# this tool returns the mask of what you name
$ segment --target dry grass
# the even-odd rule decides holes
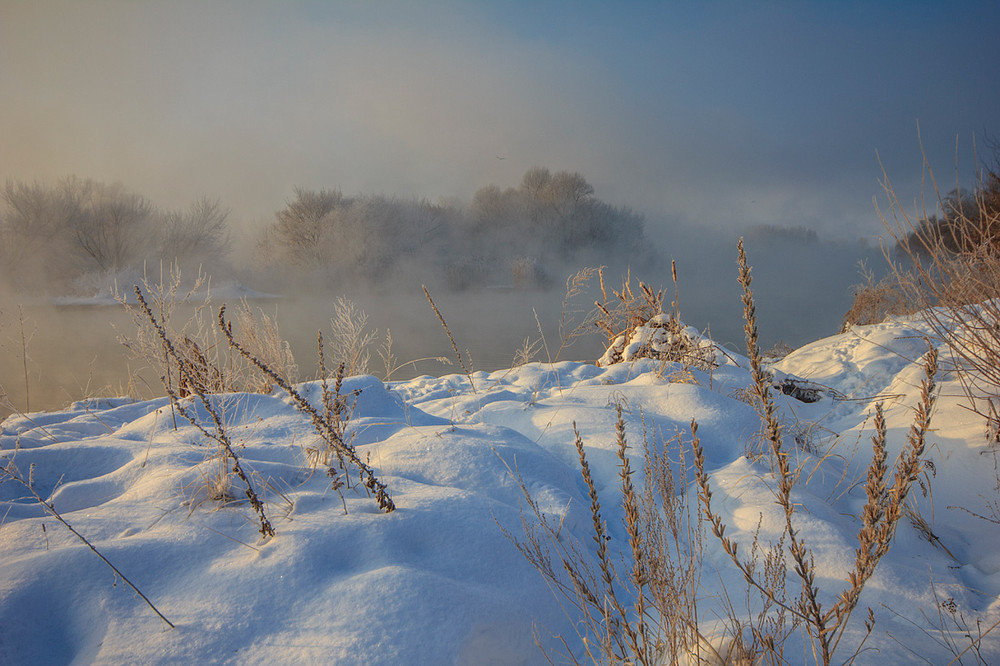
[[[368,314],[347,297],[338,297],[333,309],[333,315],[330,321],[332,333],[328,351],[329,357],[338,364],[343,363],[346,367],[346,375],[351,376],[367,373],[371,355],[369,349],[377,337],[376,331],[368,328]]]
[[[196,293],[207,284],[207,278],[202,274],[197,275],[188,289],[182,289],[182,272],[175,264],[165,277],[162,273],[157,281],[144,275],[141,287],[147,298],[150,310],[171,340],[189,339],[196,343],[200,354],[220,375],[216,344],[205,333],[211,334],[210,327],[205,327],[203,314],[211,307],[207,293],[201,302],[193,304],[193,313],[183,322],[176,323],[174,316],[179,304],[191,302]],[[118,332],[118,339],[131,359],[140,365],[132,369],[128,384],[135,391],[139,384],[143,384],[142,373],[144,369],[151,369],[155,376],[163,379],[164,387],[176,391],[182,374],[180,366],[187,358],[186,353],[178,353],[176,358],[170,356],[163,344],[159,334],[139,305],[131,303],[127,293],[116,292],[115,297],[129,315],[135,329],[130,333]],[[212,357],[210,362],[202,350],[207,351]],[[148,391],[155,393],[154,389],[147,384]],[[131,397],[139,398],[134,392]]]
[[[245,494],[259,520],[259,531],[264,538],[274,535],[274,530],[266,516],[263,503],[259,498],[235,451],[219,412],[205,394],[174,345],[167,332],[147,303],[139,286],[135,285],[134,290],[140,311],[144,314],[152,328],[158,335],[165,354],[177,367],[183,384],[189,388],[212,419],[213,427],[211,431],[202,426],[195,414],[191,413],[178,394],[170,387],[167,377],[161,377],[174,408],[207,438],[216,442],[225,456],[232,464],[232,471],[245,485]],[[217,483],[209,483],[209,495],[218,490],[218,485],[224,485],[228,476],[228,463],[223,462],[221,477]]]
[[[346,466],[352,466],[358,470],[362,484],[369,493],[373,494],[379,507],[383,512],[388,513],[395,509],[395,505],[390,496],[387,485],[381,482],[370,465],[359,457],[354,446],[342,436],[343,425],[327,414],[333,414],[331,404],[324,389],[324,414],[311,404],[278,372],[256,357],[234,337],[231,324],[225,320],[225,305],[218,312],[218,324],[230,347],[262,372],[266,376],[289,395],[298,410],[309,416],[314,427],[342,463],[342,469],[346,470]]]
[[[133,397],[138,397],[138,386],[146,382],[142,378],[142,370],[150,369],[156,377],[162,378],[165,389],[175,391],[182,397],[195,394],[194,387],[206,394],[237,392],[268,393],[274,384],[254,366],[238,356],[231,355],[213,320],[214,313],[207,276],[198,274],[189,288],[183,290],[181,270],[174,265],[165,278],[162,274],[157,282],[145,277],[140,286],[150,310],[166,334],[175,344],[176,358],[168,354],[159,335],[140,306],[132,303],[122,294],[116,294],[116,299],[130,316],[135,329],[130,333],[117,332],[119,341],[125,348],[129,357],[139,365],[131,371],[129,383]],[[281,336],[275,317],[269,316],[260,308],[254,309],[244,298],[237,309],[235,319],[246,346],[290,383],[298,382],[298,368],[290,348]],[[176,316],[181,305],[189,305],[193,311],[179,323]],[[156,394],[157,390],[146,384],[148,393]],[[203,288],[204,296],[198,296]]]
[[[30,344],[37,330],[37,324],[25,316],[22,305],[18,305],[16,319],[16,334],[7,337],[6,342],[12,346],[13,350],[9,350],[2,337],[0,340],[0,353],[10,353],[19,356],[21,363],[21,383],[23,383],[24,399],[23,412],[30,412],[30,380],[29,365],[31,361],[29,350]],[[22,410],[14,406],[9,395],[0,381],[0,420],[3,420],[7,413],[21,412]],[[5,321],[4,312],[0,309],[0,333],[7,326],[12,326]]]
[[[418,363],[432,361],[444,365],[450,366],[453,363],[448,358],[443,356],[423,357],[401,362],[392,351],[393,341],[391,330],[387,328],[384,339],[378,350],[378,354],[383,363],[384,369],[383,379],[387,382],[392,381],[392,376],[397,372],[406,367],[411,366],[415,368]]]
[[[323,448],[310,454],[313,464],[328,464],[334,455],[345,476],[350,467],[356,467],[365,490],[374,495],[381,510],[388,512],[395,508],[386,487],[367,463],[359,458],[346,432],[352,409],[351,396],[342,394],[340,388],[350,363],[366,362],[365,319],[349,301],[342,301],[334,321],[334,330],[339,333],[338,352],[349,352],[347,361],[339,361],[334,390],[329,390],[322,334],[318,338],[320,373],[322,384],[322,413],[306,401],[292,386],[299,372],[288,345],[281,338],[275,320],[243,301],[235,316],[240,328],[240,341],[234,333],[232,323],[225,321],[225,306],[219,310],[216,327],[210,332],[203,326],[202,313],[208,306],[208,301],[197,307],[195,317],[184,326],[192,325],[203,345],[186,335],[176,344],[178,330],[170,331],[147,301],[141,288],[135,285],[136,307],[119,298],[132,315],[137,327],[137,335],[122,341],[130,350],[159,366],[164,389],[171,399],[171,407],[198,429],[205,437],[217,442],[220,450],[211,472],[204,474],[204,488],[208,497],[224,502],[231,501],[231,475],[235,474],[246,486],[245,493],[258,517],[262,536],[272,536],[274,531],[265,514],[264,507],[232,446],[222,416],[208,396],[219,392],[242,391],[269,392],[276,386],[287,392],[298,409],[308,415],[325,443]],[[166,287],[160,284],[152,299],[156,309],[169,319],[178,300],[179,272]],[[190,399],[197,399],[212,419],[211,429],[205,428],[189,408]],[[344,484],[335,473],[332,487],[338,491]],[[226,356],[220,355],[220,348],[235,352]]]
[[[466,366],[461,353],[459,350],[451,331],[439,309],[434,302],[426,286],[422,287],[425,296],[443,328],[450,342],[457,361],[459,365],[468,379],[471,388],[474,394],[477,393],[475,384],[473,380],[470,368]]]
[[[684,447],[679,436],[672,440],[680,454],[679,462],[667,459],[667,444],[652,446],[645,437],[642,490],[634,486],[621,403],[617,405],[616,425],[624,530],[629,539],[620,561],[608,549],[609,534],[582,440],[577,432],[575,441],[583,480],[589,496],[593,546],[588,549],[561,534],[561,525],[546,516],[521,481],[529,512],[522,517],[523,538],[508,537],[570,605],[583,648],[577,655],[563,637],[561,657],[573,662],[654,664],[671,663],[788,664],[784,646],[794,630],[804,631],[814,664],[850,663],[859,655],[876,622],[868,608],[862,640],[844,657],[842,644],[864,588],[891,546],[897,525],[905,514],[911,488],[924,471],[923,454],[934,400],[938,358],[933,346],[924,358],[925,375],[919,401],[903,452],[891,467],[887,464],[885,419],[878,404],[874,417],[873,456],[863,485],[867,500],[861,516],[854,561],[841,591],[829,602],[818,586],[814,552],[802,539],[792,495],[798,483],[806,483],[792,463],[759,348],[750,266],[741,239],[738,250],[751,385],[746,399],[757,408],[763,426],[755,455],[767,458],[775,484],[775,499],[783,514],[781,536],[767,544],[759,539],[759,525],[746,554],[726,532],[728,527],[713,507],[711,485],[696,421],[690,425],[698,505],[687,504]],[[746,583],[736,598],[744,598],[745,612],[737,609],[731,589],[721,589],[722,616],[716,621],[714,633],[705,631],[708,624],[699,618],[705,530],[710,531]],[[662,302],[656,293],[643,288],[641,300],[625,288],[615,294],[621,304],[633,303],[635,310]],[[799,594],[788,594],[787,580],[798,580]]]
[[[575,442],[583,480],[588,492],[593,544],[590,550],[561,533],[561,523],[546,517],[518,476],[530,512],[522,517],[523,539],[503,532],[572,607],[583,650],[575,654],[565,637],[560,637],[562,648],[545,655],[578,663],[662,664],[724,662],[712,641],[700,632],[698,606],[703,557],[701,524],[683,492],[684,449],[680,437],[653,443],[644,434],[642,484],[634,485],[622,404],[615,405],[619,480],[623,509],[622,526],[629,540],[621,561],[608,548],[610,537],[582,439],[577,432]]]
[[[655,291],[640,280],[636,289],[632,289],[630,273],[625,276],[620,290],[611,290],[612,298],[608,299],[603,272],[600,272],[602,300],[596,302],[591,321],[607,338],[606,354],[598,361],[598,366],[647,358],[660,362],[660,375],[669,377],[671,381],[694,382],[691,368],[709,372],[718,366],[717,360],[718,348],[681,322],[678,303],[678,290],[676,266],[671,262],[675,294],[669,314],[663,312],[664,290]]]
[[[945,214],[948,223],[943,227],[930,225],[925,205],[919,213],[908,213],[899,201],[887,176],[883,184],[889,207],[878,212],[889,234],[908,261],[906,269],[894,263],[895,278],[937,336],[947,343],[959,378],[963,382],[969,408],[983,418],[987,425],[987,435],[994,444],[1000,443],[1000,421],[997,410],[1000,403],[1000,241],[1000,177],[995,169],[982,176],[966,206],[957,206],[941,195],[933,172],[925,161],[925,170],[938,205]]]
[[[737,544],[725,535],[726,526],[712,509],[710,484],[704,461],[704,453],[697,438],[697,426],[693,423],[696,474],[703,517],[733,563],[742,573],[748,586],[758,591],[762,598],[788,614],[801,624],[810,639],[814,661],[826,665],[831,664],[859,601],[861,593],[881,559],[888,553],[898,522],[905,512],[910,489],[923,471],[922,458],[934,400],[937,354],[932,346],[924,359],[925,377],[921,387],[921,395],[903,452],[891,470],[886,465],[886,430],[881,405],[877,405],[874,419],[873,456],[864,486],[867,498],[862,517],[854,563],[843,590],[837,596],[835,602],[826,607],[820,601],[813,553],[801,538],[795,525],[795,505],[790,497],[799,479],[790,462],[790,453],[785,447],[774,403],[769,394],[769,382],[763,370],[757,342],[754,306],[749,266],[741,242],[739,246],[740,282],[744,289],[747,343],[757,407],[765,427],[767,450],[777,485],[776,500],[784,514],[784,536],[794,572],[801,585],[800,597],[794,602],[785,602],[776,593],[772,583],[757,574],[749,562],[739,554]],[[869,608],[866,638],[874,627],[874,616]],[[860,644],[847,661],[852,661],[861,648]]]
[[[594,313],[590,313],[576,305],[578,298],[587,292],[590,283],[594,276],[599,275],[603,285],[603,266],[595,268],[591,267],[584,267],[567,277],[565,292],[560,311],[559,328],[560,345],[554,356],[549,351],[547,343],[543,342],[550,362],[558,361],[562,353],[571,346],[579,337],[590,334],[593,327],[596,323]],[[535,313],[536,321],[540,333],[541,326]]]
[[[610,289],[613,298],[609,298],[602,267],[599,272],[602,299],[596,302],[596,315],[594,323],[605,335],[607,342],[606,347],[611,346],[619,337],[635,330],[663,312],[663,289],[655,291],[640,280],[636,291],[632,288],[630,272],[623,277],[622,285],[619,290]]]
[[[881,323],[892,315],[908,315],[919,311],[922,305],[914,297],[911,275],[901,270],[894,271],[877,281],[873,273],[862,264],[861,273],[864,281],[853,288],[854,295],[851,307],[842,319],[841,332],[846,332],[854,325],[865,325]]]
[[[234,319],[241,331],[241,339],[248,350],[279,373],[288,383],[296,383],[299,378],[299,370],[289,345],[281,336],[277,323],[277,316],[269,316],[260,308],[254,309],[246,299],[242,299],[236,311]],[[269,393],[273,388],[273,384],[262,373],[254,372],[243,372],[244,378],[241,382],[243,391],[262,393]]]
[[[770,396],[770,377],[764,369],[762,355],[760,351],[754,299],[751,285],[752,281],[751,269],[745,253],[742,237],[738,243],[739,282],[743,290],[741,297],[744,305],[744,329],[751,374],[751,390],[753,397],[751,404],[755,407],[760,415],[765,430],[762,440],[771,443],[777,442],[780,448],[782,428],[777,416],[776,406]],[[765,450],[761,449],[755,451],[747,450],[748,456],[760,456]]]
[[[515,350],[512,363],[512,367],[519,367],[527,364],[533,362],[536,358],[543,345],[543,339],[532,340],[530,337],[526,337],[522,342],[520,346]]]

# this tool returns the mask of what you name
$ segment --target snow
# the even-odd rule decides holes
[[[277,535],[264,540],[237,478],[232,480],[232,502],[212,500],[206,486],[219,464],[215,446],[162,399],[139,402],[116,398],[77,402],[58,412],[12,415],[1,424],[0,463],[13,462],[47,501],[144,593],[177,628],[170,629],[95,555],[13,480],[0,487],[0,664],[106,663],[533,664],[545,661],[534,640],[558,649],[557,634],[579,647],[573,617],[500,529],[519,535],[525,504],[518,476],[544,513],[561,522],[563,535],[592,547],[589,506],[574,445],[574,426],[583,438],[615,552],[624,547],[614,426],[616,401],[624,405],[634,469],[641,469],[642,428],[690,441],[690,422],[696,419],[713,490],[713,505],[743,549],[759,528],[762,539],[780,536],[783,522],[767,460],[746,457],[762,426],[754,409],[740,398],[750,382],[745,359],[729,352],[713,367],[687,367],[646,358],[596,365],[567,362],[386,383],[369,376],[347,378],[342,393],[357,392],[348,433],[361,456],[387,485],[398,509],[385,515],[358,485],[340,490],[310,456],[321,438],[287,395],[227,394],[210,398],[254,483]],[[845,660],[863,635],[865,608],[872,608],[878,622],[856,664],[945,663],[968,644],[952,619],[984,630],[1000,618],[1000,526],[978,518],[996,498],[997,473],[982,421],[963,408],[960,383],[944,361],[927,457],[935,466],[915,500],[939,542],[930,541],[906,519],[900,523],[893,548],[866,587],[846,640]],[[875,402],[884,402],[889,430],[890,462],[902,446],[919,395],[920,361],[932,336],[920,319],[913,317],[855,329],[805,346],[773,365],[775,382],[792,381],[815,390],[816,402],[805,403],[776,391],[779,414],[805,479],[793,492],[799,533],[812,550],[824,600],[840,591],[854,557]],[[708,534],[700,616],[709,635],[721,638],[721,591],[724,587],[739,606],[745,587],[716,541]],[[986,663],[1000,658],[1000,637],[993,631],[978,649]],[[808,645],[794,632],[785,651],[793,664]],[[318,381],[297,387],[315,405],[321,400]],[[698,349],[711,342],[681,328]],[[204,409],[191,409],[211,428]],[[952,598],[954,615],[940,605]]]

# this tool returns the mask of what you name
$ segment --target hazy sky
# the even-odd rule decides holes
[[[956,137],[965,179],[973,167],[972,138],[1000,132],[1000,2],[706,2],[284,2],[0,0],[0,178],[52,180],[70,174],[123,183],[163,206],[183,206],[202,194],[217,196],[243,221],[268,219],[299,186],[418,196],[468,198],[482,184],[516,185],[525,169],[537,165],[582,172],[606,201],[629,205],[651,218],[725,226],[766,223],[814,226],[826,237],[878,234],[871,198],[879,192],[879,156],[903,196],[914,197],[921,173],[918,122],[928,157],[947,187],[954,184]]]

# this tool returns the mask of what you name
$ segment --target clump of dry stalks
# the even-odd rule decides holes
[[[167,379],[163,378],[165,388],[171,399],[171,403],[179,412],[187,420],[207,438],[216,441],[228,459],[232,461],[232,470],[245,485],[245,494],[259,520],[259,531],[263,537],[274,536],[274,530],[266,516],[263,503],[259,498],[250,479],[245,471],[228,435],[222,418],[196,379],[147,303],[139,286],[135,284],[134,291],[139,306],[160,338],[165,354],[176,363],[183,383],[190,388],[193,396],[197,397],[203,407],[212,419],[214,429],[210,431],[201,425],[196,415],[189,411],[180,397],[169,385]],[[223,472],[227,470],[224,465]]]
[[[908,213],[899,201],[886,175],[884,189],[889,202],[888,210],[878,209],[880,218],[906,261],[906,267],[893,263],[894,278],[907,298],[913,301],[934,333],[948,345],[958,378],[962,381],[970,409],[985,419],[988,439],[995,445],[1000,444],[1000,173],[1000,164],[981,178],[966,206],[950,204],[942,197],[933,173],[925,161],[925,170],[933,187],[935,198],[945,215],[947,224],[942,226],[927,225],[926,205],[920,215]]]
[[[166,352],[159,334],[139,306],[128,301],[123,294],[116,294],[116,298],[133,320],[134,330],[129,334],[119,332],[119,340],[132,358],[152,370],[168,389],[175,390],[182,397],[194,394],[194,387],[208,394],[240,391],[260,393],[268,393],[274,385],[253,366],[229,354],[212,319],[214,313],[206,276],[198,274],[188,289],[181,289],[182,278],[180,269],[175,266],[156,282],[144,278],[141,287],[151,311],[170,339],[175,341],[176,358]],[[298,368],[289,346],[281,337],[275,318],[269,316],[260,308],[255,309],[243,298],[235,316],[247,348],[293,383],[298,381]],[[144,382],[141,367],[130,371],[130,395],[143,394],[138,385]],[[178,325],[174,323],[179,306],[191,303],[192,313]],[[194,298],[202,288],[206,288],[204,297]],[[156,394],[155,390],[147,385],[147,393]]]
[[[613,297],[609,299],[602,269],[598,269],[602,299],[595,302],[595,309],[586,324],[596,326],[606,338],[606,354],[598,361],[598,365],[606,365],[643,358],[654,359],[662,364],[681,363],[685,372],[690,366],[704,371],[717,367],[717,347],[680,322],[676,263],[670,262],[675,295],[669,313],[664,313],[664,293],[662,289],[656,291],[639,280],[637,292],[632,289],[630,273],[624,275],[621,290],[610,289]]]
[[[367,372],[370,356],[369,348],[377,336],[376,331],[368,328],[368,314],[348,298],[341,296],[335,301],[331,320],[332,340],[330,357],[345,365],[345,374],[351,376]]]
[[[738,251],[752,386],[750,393],[763,425],[761,457],[767,457],[776,485],[775,498],[784,515],[782,534],[768,545],[759,541],[759,527],[746,554],[726,533],[727,526],[713,508],[711,485],[696,421],[690,424],[697,506],[687,502],[685,450],[679,434],[673,440],[680,460],[670,462],[667,444],[653,446],[645,437],[641,490],[636,487],[628,455],[622,406],[618,403],[616,425],[624,530],[629,539],[621,560],[628,570],[620,571],[608,546],[609,534],[582,440],[577,432],[575,443],[590,502],[593,548],[591,552],[561,533],[562,524],[547,517],[519,478],[529,511],[522,516],[523,538],[506,535],[571,606],[583,651],[576,655],[564,637],[560,656],[574,663],[695,664],[786,664],[785,643],[796,628],[806,632],[815,664],[833,664],[867,581],[889,549],[913,484],[923,472],[923,457],[934,399],[938,356],[933,348],[926,354],[920,399],[904,450],[891,468],[887,464],[885,419],[879,404],[874,415],[873,455],[864,486],[867,500],[862,513],[854,564],[842,590],[827,604],[818,587],[814,555],[796,527],[796,508],[791,496],[800,479],[784,439],[759,347],[749,264],[741,240]],[[723,631],[708,632],[699,613],[705,530],[709,530],[745,581],[746,615],[737,611],[729,590],[722,589]],[[870,607],[864,622],[866,632],[845,663],[855,660],[875,625]],[[790,597],[785,586],[790,575],[799,581],[800,594]]]
[[[287,345],[281,340],[274,322],[261,312],[264,324],[255,323],[253,311],[244,300],[238,314],[245,338],[237,342],[231,324],[225,320],[225,305],[219,310],[216,330],[237,354],[223,369],[186,335],[178,345],[148,302],[137,284],[134,288],[138,306],[130,310],[140,325],[135,349],[156,349],[156,359],[162,353],[161,380],[174,408],[207,438],[217,443],[219,448],[217,469],[204,479],[209,498],[225,501],[232,500],[229,490],[230,475],[235,474],[245,486],[244,493],[258,517],[261,535],[268,538],[275,532],[265,513],[265,504],[260,498],[229,437],[219,404],[208,397],[213,394],[237,389],[229,369],[236,367],[251,368],[240,372],[242,390],[270,391],[275,385],[287,392],[298,409],[308,415],[326,445],[322,452],[317,451],[314,462],[328,464],[332,454],[345,474],[351,466],[358,469],[361,483],[375,498],[381,510],[389,512],[395,508],[386,485],[381,482],[366,461],[360,459],[346,434],[351,411],[347,396],[342,395],[340,390],[346,365],[340,364],[333,393],[329,389],[326,376],[322,336],[318,340],[322,378],[322,411],[318,410],[300,395],[292,385],[297,369]],[[190,401],[197,399],[212,421],[211,430],[203,426],[190,406]],[[157,304],[164,315],[169,316],[175,300],[161,294]],[[344,483],[335,477],[333,488],[339,492]],[[151,346],[150,333],[157,335],[158,347]]]
[[[726,526],[712,509],[710,484],[695,423],[691,423],[696,474],[703,517],[733,563],[743,575],[748,586],[758,591],[763,599],[794,618],[808,633],[815,663],[831,664],[864,588],[879,562],[888,553],[899,520],[904,514],[910,489],[923,471],[923,457],[935,394],[935,379],[937,372],[937,352],[932,346],[925,356],[920,398],[904,449],[890,473],[886,463],[886,431],[881,404],[876,406],[873,457],[864,487],[868,501],[863,510],[854,565],[846,580],[847,585],[828,608],[823,606],[817,585],[813,553],[795,527],[795,506],[790,496],[799,478],[790,461],[790,452],[785,447],[773,400],[769,394],[769,381],[763,370],[757,344],[750,271],[741,242],[739,247],[740,281],[744,291],[748,353],[751,364],[752,384],[766,433],[767,452],[777,484],[776,501],[783,511],[785,522],[783,536],[802,589],[798,600],[790,603],[783,601],[766,580],[761,578],[740,554],[736,542],[725,536]],[[874,627],[874,614],[868,609],[865,640]],[[769,661],[780,661],[765,642],[763,657]],[[849,661],[856,657],[864,642],[864,638]]]
[[[608,546],[610,536],[582,440],[574,425],[575,443],[588,496],[592,526],[593,554],[588,554],[581,545],[561,534],[561,523],[547,517],[518,477],[530,513],[522,515],[523,539],[504,531],[508,538],[573,609],[583,653],[575,653],[563,637],[561,650],[551,655],[577,663],[623,663],[646,664],[673,663],[687,655],[698,655],[700,659],[719,658],[711,641],[699,632],[698,608],[700,581],[703,559],[702,526],[685,499],[683,484],[678,485],[678,470],[685,469],[684,450],[679,436],[656,445],[645,440],[642,482],[638,488],[633,482],[622,404],[617,402],[616,436],[620,486],[624,511],[622,526],[628,538],[628,547],[620,566]],[[668,459],[671,451],[678,456],[675,460]]]
[[[306,400],[287,380],[261,360],[255,357],[234,337],[231,325],[225,321],[225,305],[219,309],[218,320],[219,326],[230,346],[290,396],[296,407],[310,418],[313,425],[342,463],[342,469],[346,470],[345,465],[353,466],[359,471],[362,485],[374,496],[381,511],[388,513],[396,508],[389,494],[387,486],[378,479],[370,465],[359,457],[354,446],[343,438],[343,426],[337,420],[322,413]],[[328,401],[324,390],[324,403]],[[330,409],[323,407],[331,414]]]
[[[608,297],[603,268],[598,270],[602,300],[595,302],[596,312],[594,323],[604,334],[607,340],[607,346],[611,346],[619,337],[631,332],[663,312],[664,290],[655,291],[642,281],[638,281],[638,295],[632,289],[630,272],[624,275],[621,290],[610,289],[614,299]],[[676,268],[671,271],[676,283]]]
[[[913,295],[912,275],[893,271],[876,281],[875,274],[862,263],[860,269],[863,282],[853,288],[853,298],[851,307],[842,317],[841,333],[846,332],[853,327],[880,323],[894,315],[908,315],[920,311],[920,305]]]

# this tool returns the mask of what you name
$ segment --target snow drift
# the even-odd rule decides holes
[[[636,461],[643,427],[682,433],[697,419],[715,495],[713,501],[738,543],[779,535],[769,465],[744,456],[762,426],[754,409],[740,399],[750,381],[745,359],[728,351],[723,361],[676,371],[677,362],[629,357],[630,345],[658,344],[651,332],[619,346],[626,362],[531,364],[502,371],[385,383],[367,376],[346,379],[342,392],[357,394],[349,427],[353,443],[389,488],[398,509],[384,515],[359,486],[337,488],[310,454],[320,437],[283,393],[211,395],[265,505],[277,536],[260,540],[253,512],[245,501],[212,499],[210,484],[220,462],[200,432],[177,415],[166,398],[139,402],[116,398],[77,402],[59,412],[15,415],[2,422],[0,464],[16,466],[41,496],[139,588],[177,628],[171,630],[79,540],[58,524],[22,486],[8,479],[0,488],[0,663],[158,663],[531,664],[545,661],[541,647],[580,646],[573,618],[500,530],[518,531],[525,502],[517,475],[545,513],[562,522],[564,536],[590,547],[590,514],[574,446],[574,423],[584,440],[616,553],[627,542],[621,528],[614,432],[615,403],[624,404]],[[1000,526],[982,519],[996,500],[997,473],[982,422],[962,408],[957,378],[943,375],[928,456],[933,465],[916,502],[928,528],[902,522],[892,549],[864,590],[860,606],[873,609],[878,624],[855,663],[947,663],[1000,617]],[[899,451],[915,405],[928,332],[919,320],[901,319],[854,330],[805,346],[774,365],[775,381],[811,387],[812,403],[779,393],[777,399],[788,442],[807,481],[796,489],[800,533],[816,554],[817,583],[825,594],[840,591],[852,557],[864,495],[861,484],[870,456],[871,413],[877,400],[886,404],[891,456]],[[722,641],[721,590],[741,604],[743,582],[709,535],[701,610],[706,632]],[[967,663],[1000,659],[1000,641],[993,631],[963,657]],[[806,659],[804,638],[793,633],[785,653],[793,664]],[[681,328],[695,349],[715,350],[713,343]],[[859,641],[864,631],[861,612],[848,640]],[[317,382],[299,386],[316,400]]]

